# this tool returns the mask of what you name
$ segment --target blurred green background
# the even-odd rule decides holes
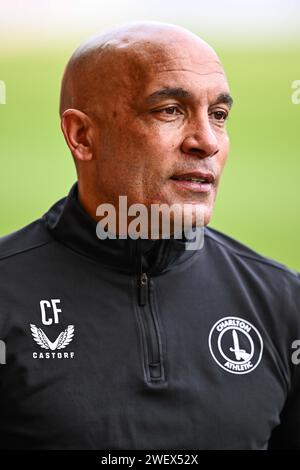
[[[291,104],[292,81],[300,78],[300,45],[293,43],[282,46],[257,44],[251,45],[224,44],[210,41],[217,51],[224,65],[235,102],[228,123],[228,128],[231,141],[231,152],[223,177],[211,225],[246,244],[256,251],[300,271],[300,251],[297,244],[300,239],[299,196],[300,154],[299,148],[300,134],[300,105]],[[0,156],[1,167],[0,178],[0,235],[6,234],[23,226],[41,215],[57,200],[66,195],[76,177],[72,159],[62,137],[58,114],[58,105],[60,81],[65,63],[78,42],[74,41],[59,47],[24,49],[20,54],[17,49],[0,56],[0,79],[6,83],[7,91],[6,104],[0,106],[1,141]]]

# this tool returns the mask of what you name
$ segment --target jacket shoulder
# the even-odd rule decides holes
[[[45,227],[44,222],[42,218],[40,218],[20,229],[5,236],[0,238],[0,261],[37,248],[47,244],[52,241],[51,237],[49,233]]]
[[[264,256],[255,251],[246,245],[227,235],[215,229],[210,227],[205,227],[205,236],[213,243],[217,244],[221,250],[225,251],[233,256],[239,257],[249,261],[249,263],[260,265],[261,268],[265,268],[267,270],[277,271],[278,273],[287,274],[299,280],[300,280],[300,275],[297,271],[290,268],[270,258]]]

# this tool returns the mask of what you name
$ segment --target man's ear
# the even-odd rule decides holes
[[[76,109],[66,109],[61,116],[61,128],[68,146],[75,160],[86,161],[91,160],[93,155],[92,148],[92,123],[89,117],[84,113]]]

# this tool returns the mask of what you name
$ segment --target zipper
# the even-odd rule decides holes
[[[137,288],[139,311],[143,327],[146,345],[144,356],[147,379],[148,382],[160,382],[165,380],[163,363],[162,346],[158,322],[153,303],[153,287],[152,280],[147,273],[143,271],[142,260],[142,256],[139,252],[139,261],[140,267],[138,277],[138,284]]]
[[[140,281],[139,289],[138,293],[139,297],[139,304],[140,306],[144,306],[147,304],[148,290],[148,277],[146,273],[144,272],[145,273],[141,273],[139,281]]]

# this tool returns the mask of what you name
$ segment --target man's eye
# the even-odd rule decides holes
[[[227,119],[228,115],[229,114],[225,111],[221,110],[218,110],[211,112],[211,115],[218,121],[225,121]]]
[[[163,112],[167,114],[172,115],[180,114],[180,111],[178,107],[176,106],[171,106],[164,108],[158,111]]]

